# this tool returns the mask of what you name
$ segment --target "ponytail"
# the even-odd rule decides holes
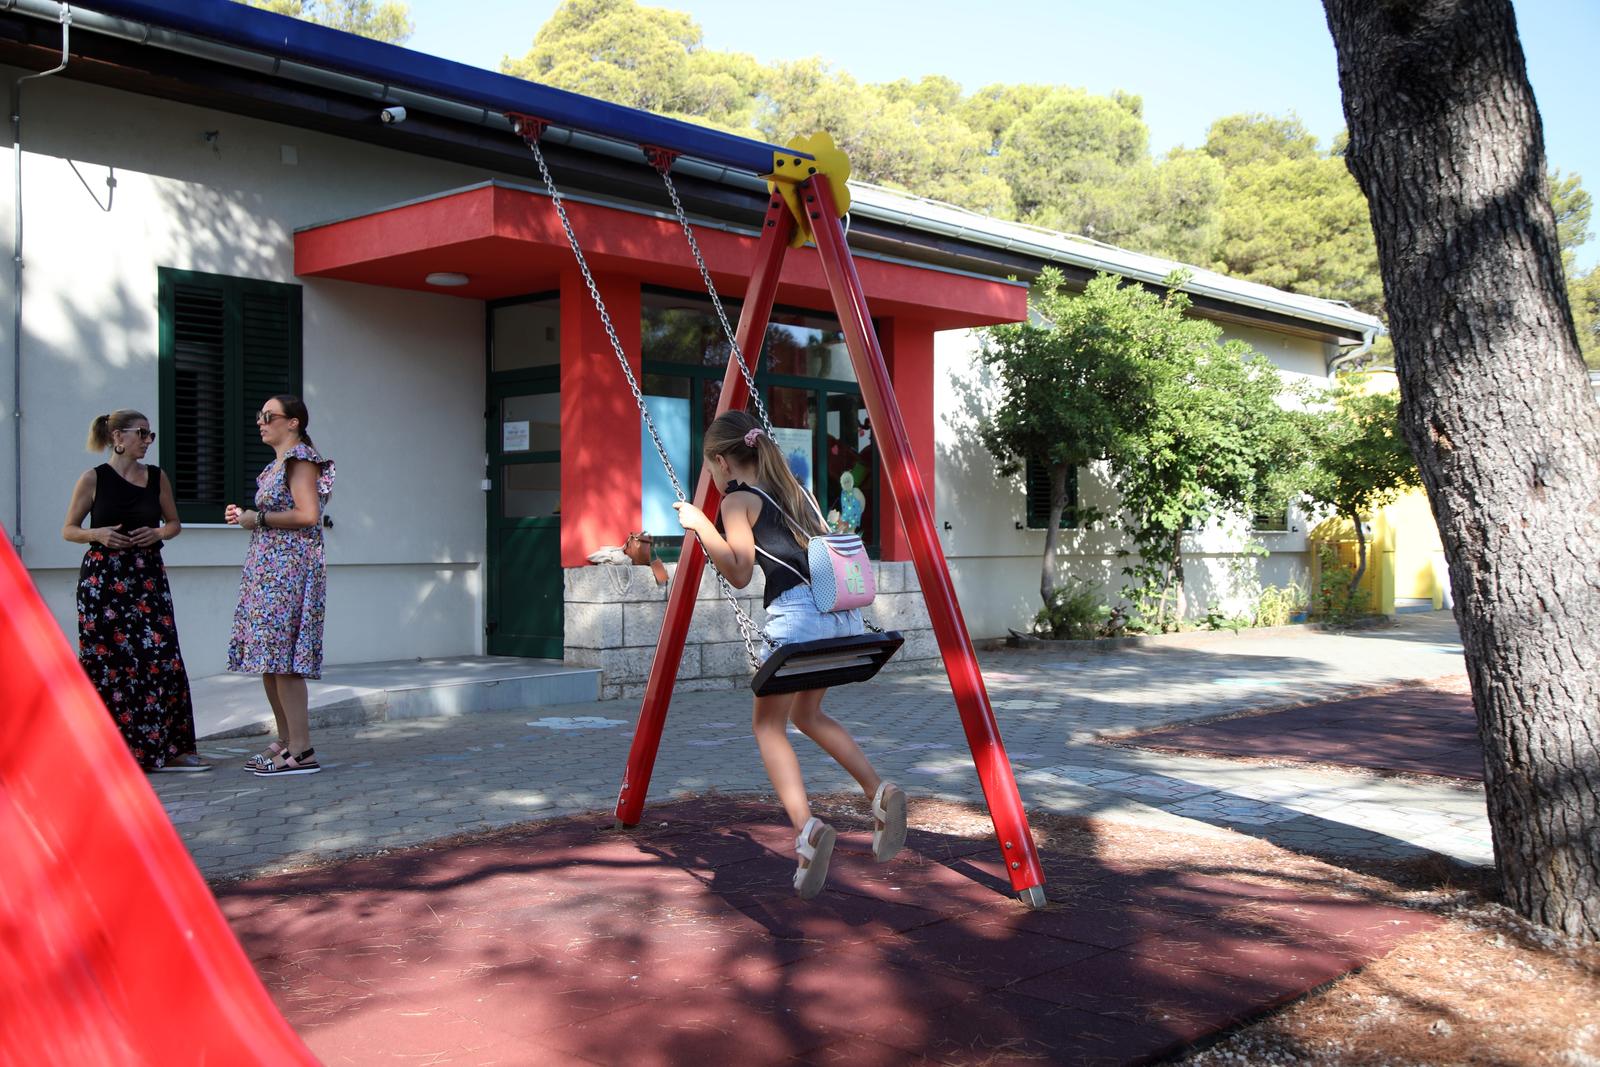
[[[141,412],[131,409],[119,409],[109,413],[96,416],[91,422],[87,435],[86,450],[92,452],[101,452],[111,447],[113,442],[112,436],[114,432],[126,429],[135,422],[149,420]]]
[[[727,456],[742,465],[755,464],[757,479],[794,521],[783,523],[803,548],[810,536],[827,532],[817,514],[817,507],[805,489],[793,474],[781,449],[755,418],[745,411],[730,411],[716,418],[707,428],[704,435],[704,455],[708,458],[719,455]]]

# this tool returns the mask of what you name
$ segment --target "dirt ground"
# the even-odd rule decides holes
[[[1296,854],[1235,832],[1220,838],[1178,835],[1103,821],[1030,814],[1040,848],[1117,858],[1118,864],[1187,868],[1221,876],[1400,905],[1430,912],[1445,920],[1437,928],[1404,941],[1390,955],[1173,1062],[1189,1067],[1335,1067],[1452,1067],[1457,1064],[1508,1067],[1600,1067],[1600,944],[1578,942],[1527,923],[1496,902],[1493,872],[1464,868],[1445,860],[1417,863],[1328,862]],[[915,821],[933,830],[978,835],[989,833],[983,811],[923,800],[914,806]]]

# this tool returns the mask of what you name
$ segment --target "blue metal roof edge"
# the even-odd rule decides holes
[[[771,171],[774,153],[790,150],[464,64],[225,0],[89,0],[76,6],[261,52],[278,57],[417,90],[502,112],[520,112],[549,120],[552,124],[632,144],[659,146],[681,154],[758,175]]]

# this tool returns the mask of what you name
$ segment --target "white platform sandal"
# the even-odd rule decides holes
[[[907,796],[894,782],[882,781],[872,800],[871,810],[875,821],[875,827],[872,837],[872,849],[875,860],[880,863],[888,862],[903,848],[907,834]]]
[[[799,897],[808,901],[817,896],[826,881],[829,863],[837,835],[835,829],[813,816],[807,822],[796,839],[796,851],[799,863],[794,878],[794,886]]]

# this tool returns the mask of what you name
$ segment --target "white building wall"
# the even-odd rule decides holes
[[[23,321],[23,559],[69,638],[75,636],[74,590],[81,547],[61,540],[60,529],[73,481],[98,460],[81,449],[90,418],[115,407],[136,407],[157,420],[157,267],[169,267],[292,283],[294,229],[483,180],[481,171],[279,125],[54,78],[28,83],[24,103],[24,209],[26,274]],[[331,514],[326,660],[333,663],[482,651],[484,311],[482,302],[310,279],[303,288],[304,387],[315,443],[339,465]],[[165,551],[187,663],[194,676],[222,671],[245,539],[218,516],[216,525],[192,524]],[[15,458],[11,435],[11,357],[0,362],[0,522],[13,525]],[[118,182],[110,212],[99,209],[68,164],[71,160],[103,203],[108,167]],[[7,242],[13,210],[10,150],[5,149],[2,218]],[[9,272],[5,272],[5,310],[13,307]]]
[[[1021,475],[1002,480],[976,429],[989,386],[975,331],[946,331],[935,340],[936,508],[943,546],[969,630],[975,638],[1003,637],[1011,627],[1024,631],[1041,605],[1039,592],[1045,531],[1026,529],[1026,494]],[[1268,554],[1264,557],[1247,556],[1238,551],[1246,539],[1240,531],[1209,529],[1185,538],[1186,592],[1192,616],[1215,606],[1230,614],[1245,611],[1262,585],[1306,584],[1306,528],[1299,516],[1291,516],[1289,531],[1255,533]],[[1111,604],[1126,580],[1120,572],[1126,561],[1115,554],[1124,543],[1119,530],[1062,530],[1058,550],[1059,573],[1098,586]],[[1273,362],[1288,381],[1326,381],[1327,346],[1314,340],[1250,327],[1226,326],[1223,337],[1244,341]],[[1079,472],[1080,502],[1114,512],[1116,496],[1093,470]]]

